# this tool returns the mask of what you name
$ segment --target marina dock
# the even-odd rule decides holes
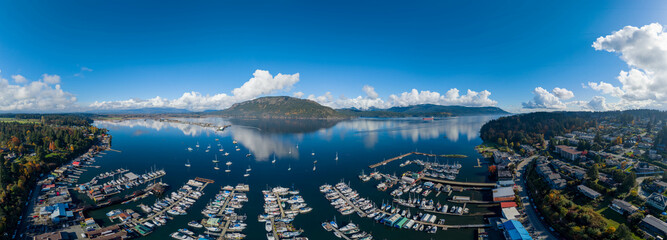
[[[448,155],[441,155],[425,153],[417,152],[408,152],[410,153],[403,154],[383,161],[369,166],[369,168],[375,168],[380,166],[385,165],[391,162],[414,154],[415,155],[419,155],[433,157],[454,158],[465,158],[468,156],[456,154]]]
[[[177,201],[176,201],[167,207],[157,212],[152,213],[147,216],[147,217],[136,220],[132,220],[137,224],[141,224],[155,217],[156,216],[162,215],[173,208],[174,207],[180,204],[186,198],[182,198]],[[187,196],[188,195],[195,191],[203,191],[205,187],[209,184],[213,182],[211,179],[210,182],[206,182],[201,186],[187,192]]]
[[[360,217],[366,217],[366,213],[362,210],[355,204],[352,203],[341,191],[334,187],[333,189],[339,194],[342,199],[344,199],[349,206],[352,206]]]
[[[337,228],[334,227],[328,222],[325,224],[329,226],[332,228],[333,232],[334,231],[340,235],[343,239],[347,240],[351,240],[351,238],[347,236]]]
[[[427,181],[451,185],[472,187],[485,188],[491,189],[496,187],[496,183],[490,183],[470,182],[461,182],[442,179],[438,179],[429,177],[422,177],[417,180]]]

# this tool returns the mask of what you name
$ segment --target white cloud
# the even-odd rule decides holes
[[[252,78],[240,87],[233,90],[232,92],[234,96],[240,99],[247,100],[266,94],[270,94],[278,90],[288,90],[299,81],[299,73],[288,75],[279,74],[274,77],[267,71],[263,70],[256,70],[253,74],[253,78]]]
[[[568,106],[560,100],[562,99],[556,95],[556,90],[561,88],[555,88],[553,93],[548,91],[542,87],[538,87],[533,90],[533,94],[535,95],[533,99],[527,102],[522,103],[523,108],[530,109],[564,109]]]
[[[566,100],[570,99],[574,97],[574,93],[571,91],[564,88],[559,88],[557,87],[553,89],[552,92],[555,96],[562,100]]]
[[[23,76],[18,74],[16,75],[12,75],[11,77],[16,83],[21,84],[26,83],[29,81]]]
[[[589,102],[588,101],[584,107],[585,108],[596,111],[604,111],[609,109],[609,108],[604,97],[600,96],[594,96]]]
[[[73,108],[77,98],[72,94],[62,90],[60,84],[51,85],[41,81],[35,81],[28,83],[25,77],[18,81],[25,80],[27,84],[23,85],[11,85],[7,79],[0,78],[0,111],[7,111],[28,112],[32,111],[55,112],[62,111]],[[13,76],[15,81],[18,79]]]
[[[387,101],[383,100],[374,90],[372,86],[365,85],[362,89],[366,94],[366,96],[358,96],[354,98],[347,98],[343,96],[336,98],[329,92],[321,96],[309,95],[308,99],[315,101],[323,105],[335,108],[355,108],[365,110],[371,108],[387,108],[399,106],[406,106],[422,104],[452,105],[473,106],[495,106],[498,102],[489,98],[491,92],[484,90],[479,92],[468,90],[465,95],[460,95],[458,89],[454,88],[449,90],[443,95],[438,92],[432,91],[420,91],[413,89],[409,92],[404,92],[398,95],[394,94],[390,95]]]
[[[597,50],[618,53],[620,58],[628,64],[630,71],[620,71],[617,79],[620,83],[620,87],[604,82],[587,84],[592,88],[606,94],[621,98],[619,104],[622,108],[647,107],[664,107],[667,100],[667,36],[662,25],[658,23],[654,23],[640,27],[627,26],[622,29],[604,37],[600,37],[591,45]]]
[[[94,70],[90,68],[83,66],[85,67],[81,67],[79,72],[74,74],[75,77],[84,77],[84,72],[91,72]]]
[[[302,98],[305,94],[302,92],[295,92],[294,94],[293,92],[293,97],[300,98]]]
[[[368,85],[364,85],[362,89],[366,94],[369,98],[374,99],[378,98],[380,96],[375,92],[374,87]]]
[[[50,84],[59,84],[61,79],[59,75],[55,75],[43,74],[42,77],[43,82]]]
[[[145,100],[139,99],[133,99],[118,101],[107,101],[95,102],[90,105],[91,108],[106,110],[107,109],[125,109],[148,108],[158,107],[162,108],[166,107],[193,110],[197,111],[213,109],[224,109],[229,107],[233,104],[239,102],[253,99],[262,95],[269,94],[290,88],[299,81],[299,74],[279,74],[274,77],[267,71],[261,70],[256,70],[253,74],[253,78],[244,83],[241,87],[236,88],[232,91],[233,95],[228,95],[223,93],[212,95],[203,95],[198,92],[187,92],[177,99],[168,99],[157,96],[157,97]]]

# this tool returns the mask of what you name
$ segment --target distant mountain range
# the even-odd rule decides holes
[[[445,106],[430,104],[425,104],[403,107],[394,107],[387,109],[371,109],[367,110],[351,109],[339,109],[335,110],[329,107],[323,106],[316,102],[309,100],[284,96],[278,97],[264,97],[235,104],[226,110],[209,112],[205,114],[221,115],[231,117],[272,118],[318,118],[329,119],[359,117],[439,117],[456,116],[479,115],[492,115],[509,114],[508,112],[496,107],[476,107],[454,106]]]
[[[430,104],[424,104],[402,107],[394,107],[386,109],[380,109],[374,108],[366,110],[362,110],[353,108],[343,109],[333,109],[310,100],[284,96],[272,96],[268,97],[263,97],[235,104],[229,108],[224,110],[209,110],[201,112],[193,112],[185,109],[169,108],[150,108],[119,110],[100,110],[90,111],[86,113],[117,115],[151,115],[155,114],[175,116],[184,115],[218,115],[227,117],[250,118],[323,119],[338,119],[358,117],[437,117],[483,115],[500,115],[509,113],[497,107],[476,107],[454,106],[446,106]]]

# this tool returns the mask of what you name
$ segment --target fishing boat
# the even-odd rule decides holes
[[[215,170],[219,170],[218,164],[216,163],[214,167]]]
[[[186,167],[191,167],[191,165],[189,160],[189,158],[185,164]]]

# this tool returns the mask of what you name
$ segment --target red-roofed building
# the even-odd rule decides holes
[[[80,166],[80,162],[79,161],[75,161],[71,164],[74,166],[78,166],[76,167]]]
[[[514,202],[501,202],[500,204],[502,209],[503,208],[517,207],[517,204]]]
[[[55,184],[50,184],[46,185],[43,185],[42,187],[42,191],[47,191],[53,188],[55,188]]]

